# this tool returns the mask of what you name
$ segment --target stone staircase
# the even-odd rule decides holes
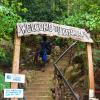
[[[51,65],[47,65],[44,69],[46,71],[39,70],[35,72],[35,78],[31,84],[26,88],[24,95],[26,99],[27,100],[54,100],[52,98],[52,94],[51,89],[53,86],[53,81],[52,83],[53,79],[53,67]]]

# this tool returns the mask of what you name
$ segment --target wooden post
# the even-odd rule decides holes
[[[90,98],[94,98],[95,96],[95,92],[94,79],[94,74],[93,65],[92,56],[92,52],[91,43],[87,43],[87,47],[88,61],[88,65],[89,69],[88,67],[89,72],[89,100],[90,100]]]
[[[20,50],[21,38],[18,37],[15,31],[15,35],[14,46],[14,50],[13,57],[12,70],[13,75],[14,74],[18,74],[19,72],[19,66],[20,54]],[[17,89],[18,87],[18,83],[11,83],[11,88],[13,89]],[[19,100],[17,98],[13,98],[10,100]]]

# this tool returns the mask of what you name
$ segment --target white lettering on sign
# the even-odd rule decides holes
[[[12,82],[21,83],[25,83],[25,75],[19,74],[15,74],[5,73],[5,82]]]
[[[4,89],[4,98],[23,98],[23,89]]]
[[[23,23],[17,23],[17,28],[18,36],[20,37],[26,35],[34,34],[35,35],[42,34],[46,34],[48,36],[56,36],[66,38],[70,38],[84,42],[91,42],[92,44],[93,40],[91,38],[89,33],[87,33],[85,29],[82,29],[69,26],[56,24],[55,23],[43,22],[28,22],[30,23],[25,22]]]

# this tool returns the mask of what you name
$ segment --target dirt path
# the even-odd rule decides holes
[[[53,85],[52,83],[54,83],[52,81],[54,73],[53,75],[53,66],[50,64],[48,64],[44,69],[46,70],[44,72],[40,70],[39,70],[35,72],[36,74],[35,73],[35,78],[33,82],[26,88],[25,92],[24,96],[25,94],[26,100],[52,100],[52,96],[51,89]]]

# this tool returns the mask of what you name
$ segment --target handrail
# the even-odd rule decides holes
[[[63,57],[65,53],[73,47],[77,42],[78,41],[75,42],[67,49],[62,53],[54,63],[54,66],[55,68],[59,73],[64,82],[66,86],[68,86],[70,90],[74,96],[76,100],[79,100],[79,95],[75,93],[71,86],[70,85],[67,79],[65,79],[65,78],[61,71],[60,70],[58,65],[57,64],[62,57]]]
[[[78,94],[75,93],[69,83],[67,79],[66,80],[62,73],[59,69],[57,64],[54,64],[55,67],[59,73],[63,80],[66,86],[68,86],[70,90],[74,96],[76,100],[79,100],[79,98]]]
[[[76,40],[71,46],[62,53],[54,63],[56,64],[63,56],[66,52],[74,46],[77,42]]]

